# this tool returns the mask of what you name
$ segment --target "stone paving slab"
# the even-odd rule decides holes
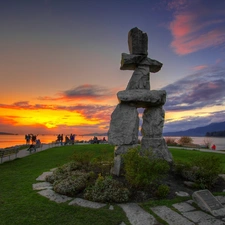
[[[39,190],[48,189],[52,189],[53,188],[51,183],[47,182],[38,182],[40,183],[36,183],[32,185],[33,190]]]
[[[44,172],[37,178],[35,179],[38,181],[45,181],[46,176],[51,175],[52,175],[53,172],[51,171],[49,172]]]
[[[215,197],[223,206],[225,203],[225,196],[215,196]]]
[[[118,204],[124,211],[125,212],[127,217],[128,217],[129,222],[133,225],[154,225],[158,224],[156,220],[153,216],[142,209],[141,207],[134,203],[127,203],[125,204]]]
[[[225,223],[225,222],[222,221],[204,212],[200,211],[195,211],[191,212],[186,212],[181,214],[195,223],[203,225],[224,225]]]
[[[189,204],[185,202],[181,202],[183,203],[177,203],[172,205],[172,206],[181,212],[186,212],[196,210],[196,208],[195,208]]]
[[[99,209],[97,208],[101,208],[105,206],[106,206],[106,204],[94,202],[86,200],[79,198],[75,198],[73,201],[69,202],[69,205],[76,205],[84,207],[92,208]]]
[[[164,220],[170,225],[195,225],[194,223],[187,219],[182,216],[176,212],[165,206],[158,206],[156,207],[152,207],[151,210],[160,217]]]
[[[45,197],[46,197],[52,201],[54,201],[58,203],[66,202],[67,201],[72,200],[72,198],[64,195],[58,194],[52,190],[50,189],[45,189],[47,190],[42,190],[38,192],[36,192]]]

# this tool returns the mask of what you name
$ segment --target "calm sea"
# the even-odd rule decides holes
[[[3,148],[17,145],[21,145],[26,144],[25,137],[25,135],[0,135],[0,148]],[[41,143],[50,143],[57,140],[57,135],[39,135],[38,134],[37,139],[40,139]],[[77,140],[82,141],[80,140],[88,141],[91,139],[93,139],[93,136],[81,136],[77,135],[75,138],[75,140]],[[102,139],[103,137],[104,136],[99,136],[98,139]]]
[[[0,135],[0,148],[3,148],[18,145],[22,145],[26,143],[25,140],[25,136],[23,135]],[[204,142],[205,140],[210,141],[211,145],[215,144],[217,150],[225,150],[225,138],[216,138],[212,137],[208,138],[202,137],[192,137],[194,145],[195,144],[204,145]],[[51,142],[56,140],[57,139],[57,135],[38,135],[37,139],[40,139],[42,143],[51,143]],[[75,139],[80,141],[84,140],[85,141],[87,141],[94,137],[92,136],[81,136],[77,135]],[[102,139],[103,137],[104,136],[99,136],[98,139]],[[172,138],[176,138],[177,141],[180,137],[174,137]]]

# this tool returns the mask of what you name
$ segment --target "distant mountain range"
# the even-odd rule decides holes
[[[225,130],[225,120],[224,122],[216,123],[212,123],[206,126],[202,127],[197,127],[192,129],[184,130],[186,131],[169,132],[163,133],[164,136],[186,136],[201,137],[205,136],[207,132],[221,131]]]
[[[18,135],[16,134],[4,132],[0,132],[0,135]]]

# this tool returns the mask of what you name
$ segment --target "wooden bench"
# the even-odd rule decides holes
[[[10,161],[10,156],[13,155],[15,155],[15,158],[17,158],[17,154],[19,151],[19,146],[14,146],[16,147],[12,147],[0,150],[0,154],[1,162],[2,163],[4,157],[8,157]]]

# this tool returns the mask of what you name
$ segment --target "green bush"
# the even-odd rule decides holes
[[[168,193],[169,195],[170,189],[167,185],[162,184],[158,186],[156,193],[155,193],[158,198],[163,198],[167,197]]]
[[[119,203],[126,202],[130,199],[129,198],[130,193],[128,189],[123,186],[123,184],[116,180],[115,180],[108,176],[107,177],[103,177],[100,175],[93,186],[88,187],[85,191],[84,197],[89,200],[97,202],[115,202]]]
[[[153,184],[154,183],[156,183],[161,179],[168,173],[169,169],[169,165],[165,160],[156,158],[151,151],[146,152],[142,152],[142,155],[140,155],[140,147],[136,147],[136,148],[129,149],[127,153],[123,155],[124,165],[125,177],[126,179],[133,187],[138,188],[145,188]]]
[[[203,155],[204,156],[194,158],[189,162],[178,162],[178,161],[174,163],[174,170],[175,172],[188,180],[195,182],[197,187],[203,189],[207,188],[210,189],[216,182],[220,173],[222,173],[222,164],[219,158],[215,156],[211,156]]]
[[[72,161],[72,162],[67,163],[53,171],[52,175],[50,175],[46,176],[46,181],[52,183],[52,184],[56,181],[65,179],[71,172],[71,171],[78,170],[82,168],[82,164],[81,164],[77,162]]]
[[[90,165],[94,155],[94,153],[90,152],[85,152],[81,154],[75,152],[71,158],[71,160],[76,162],[80,163],[83,167],[88,169]]]
[[[68,177],[62,180],[56,181],[54,182],[53,186],[53,190],[56,192],[61,194],[70,196],[74,196],[85,189],[87,184],[88,184],[88,179],[90,178],[91,174],[89,173],[77,173],[77,175],[68,176]]]

